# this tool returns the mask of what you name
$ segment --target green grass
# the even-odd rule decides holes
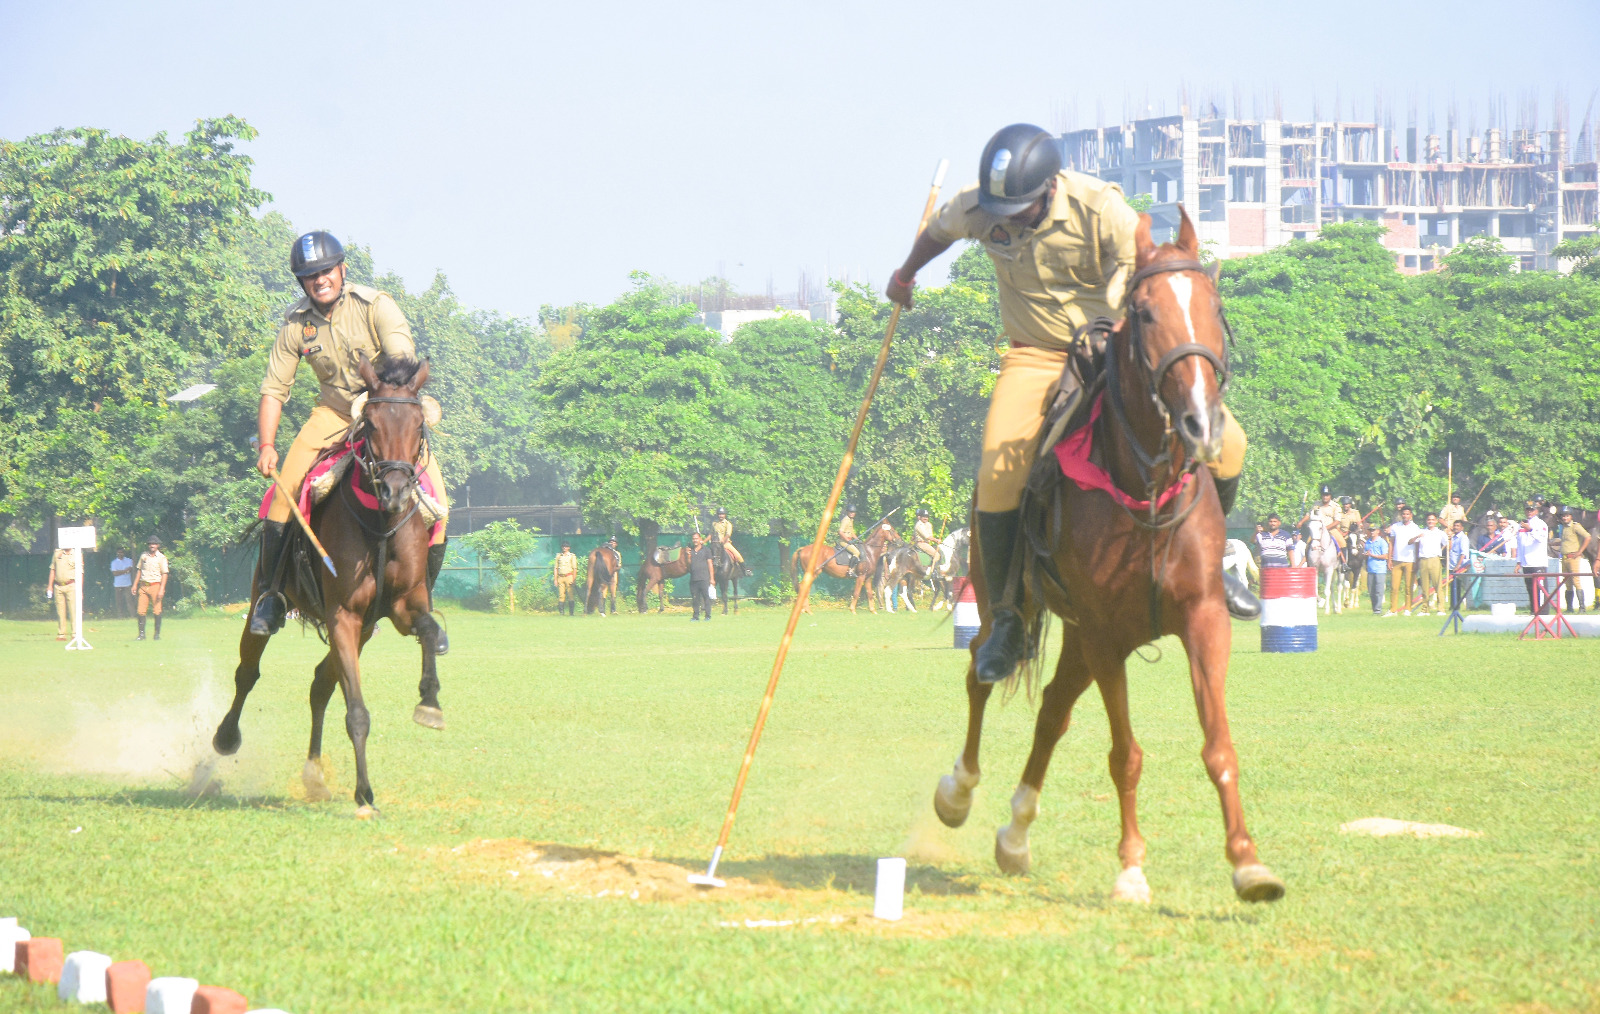
[[[932,820],[930,794],[958,751],[965,720],[961,657],[932,618],[822,612],[804,621],[740,813],[724,872],[788,887],[774,897],[651,903],[544,892],[451,848],[485,838],[517,838],[607,849],[700,867],[712,845],[786,613],[760,608],[706,626],[681,614],[595,618],[450,616],[455,652],[440,663],[448,730],[437,734],[412,724],[418,650],[385,628],[364,659],[374,728],[369,757],[382,820],[353,820],[351,757],[336,698],[326,733],[336,801],[311,805],[294,798],[307,732],[306,687],[321,645],[293,629],[273,642],[220,797],[191,802],[180,781],[228,701],[239,620],[171,621],[162,642],[131,643],[131,623],[96,622],[91,654],[66,655],[45,623],[0,622],[0,915],[17,914],[35,933],[240,990],[256,1004],[295,1012],[541,1010],[1600,1010],[1600,829],[1596,787],[1600,643],[1434,635],[1439,620],[1334,617],[1315,655],[1261,656],[1254,627],[1237,629],[1229,695],[1250,830],[1290,893],[1274,906],[1243,906],[1230,891],[1218,804],[1198,757],[1200,739],[1180,648],[1169,640],[1158,664],[1130,661],[1134,724],[1146,753],[1140,803],[1153,905],[1110,904],[1118,823],[1105,763],[1108,738],[1097,694],[1084,696],[1045,787],[1030,878],[1000,877],[990,853],[1031,738],[1032,711],[1023,698],[989,709],[982,787],[969,824],[951,832]],[[912,863],[904,924],[870,921],[873,863],[917,842]],[[1369,815],[1449,823],[1483,832],[1474,839],[1374,839],[1340,835],[1339,824]],[[53,991],[0,982],[0,1010],[55,1008]],[[721,921],[818,916],[826,921],[784,929],[721,928]]]

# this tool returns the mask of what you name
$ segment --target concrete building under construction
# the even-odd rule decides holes
[[[1375,122],[1229,118],[1181,114],[1132,120],[1121,125],[1069,131],[1060,136],[1066,166],[1119,183],[1127,194],[1149,194],[1159,239],[1171,238],[1181,204],[1189,211],[1202,241],[1220,258],[1259,253],[1296,239],[1312,239],[1326,223],[1373,220],[1388,228],[1383,241],[1393,251],[1400,271],[1414,273],[1436,269],[1445,253],[1469,236],[1497,236],[1522,270],[1552,270],[1560,267],[1550,253],[1560,240],[1595,233],[1600,214],[1594,134],[1587,114],[1571,146],[1559,104],[1553,121],[1540,128],[1527,116],[1515,130],[1492,125],[1481,131],[1399,128]]]

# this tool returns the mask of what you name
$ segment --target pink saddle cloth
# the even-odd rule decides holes
[[[298,495],[300,511],[309,521],[313,506],[312,493],[316,480],[338,467],[354,453],[359,453],[365,441],[357,441],[354,445],[348,444],[339,445],[335,451],[324,456],[315,463],[302,482]],[[376,496],[361,489],[358,482],[359,470],[348,467],[350,486],[357,500],[362,506],[375,511],[380,508]],[[440,502],[444,502],[425,471],[418,474],[419,485],[428,496]],[[259,518],[266,518],[276,487],[269,483],[259,508]],[[430,539],[436,536],[445,521],[438,521],[430,530]]]
[[[1151,501],[1135,499],[1118,488],[1107,471],[1092,460],[1094,425],[1101,413],[1104,396],[1103,391],[1092,404],[1088,423],[1061,440],[1053,449],[1063,473],[1084,491],[1099,490],[1105,492],[1123,506],[1131,510],[1149,510]],[[1163,507],[1194,479],[1191,473],[1185,472],[1178,481],[1159,495],[1156,502],[1157,509]]]

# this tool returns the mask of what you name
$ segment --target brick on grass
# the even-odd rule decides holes
[[[130,960],[113,963],[106,971],[106,985],[107,1001],[113,1014],[142,1014],[145,1010],[146,991],[152,977],[150,970],[144,962],[139,960]]]
[[[67,955],[62,968],[58,990],[58,996],[61,1001],[82,1004],[105,1003],[107,999],[106,986],[106,973],[113,960],[108,956],[90,951],[79,951]]]
[[[198,980],[182,977],[162,977],[151,980],[146,989],[144,1014],[190,1014],[194,995],[199,985]]]
[[[15,944],[14,973],[36,984],[53,984],[59,981],[64,961],[62,941],[58,938],[32,938]]]
[[[246,1014],[249,1004],[242,995],[228,988],[216,986],[200,986],[194,994],[189,1014]]]

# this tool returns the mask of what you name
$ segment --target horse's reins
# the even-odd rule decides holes
[[[343,503],[366,534],[374,537],[377,543],[377,562],[373,573],[376,587],[372,602],[363,618],[363,627],[370,629],[380,617],[385,585],[389,540],[419,512],[421,506],[419,465],[423,465],[430,446],[428,428],[425,418],[417,459],[411,462],[376,458],[372,453],[371,424],[365,417],[365,409],[363,405],[363,426],[368,436],[355,458],[376,495],[386,476],[399,471],[407,481],[401,493],[409,494],[410,508],[389,528],[371,525],[362,517],[361,505],[353,500],[352,484],[340,483]],[[420,397],[369,396],[364,404],[406,404],[422,407]],[[378,513],[388,515],[380,506]]]

